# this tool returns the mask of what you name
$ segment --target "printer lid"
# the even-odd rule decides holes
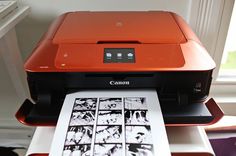
[[[67,14],[63,22],[58,29],[53,39],[53,43],[57,44],[70,43],[70,44],[77,43],[88,43],[92,44],[101,43],[115,43],[119,42],[124,43],[149,43],[178,44],[186,42],[186,39],[175,19],[171,13],[163,12],[157,12],[152,11],[148,12],[108,12],[110,13],[102,12],[74,12]]]
[[[26,60],[25,67],[26,71],[35,72],[141,72],[174,71],[207,71],[215,68],[214,62],[194,33],[179,15],[169,12],[158,11],[114,12],[89,12],[71,12],[63,14],[54,21],[47,32],[41,40],[30,57]],[[134,56],[131,62],[127,62],[118,60],[107,63],[106,60],[107,49],[112,49],[113,56],[117,56],[118,51],[122,51],[122,56],[128,56],[127,49],[132,49]]]

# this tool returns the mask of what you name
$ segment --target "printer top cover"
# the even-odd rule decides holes
[[[148,12],[73,12],[64,14],[56,19],[39,43],[25,64],[26,71],[31,72],[132,72],[175,71],[205,71],[214,70],[215,64],[196,36],[182,18],[175,14],[170,12],[154,11]],[[106,61],[107,53],[115,54],[120,53],[127,56],[131,51],[132,60],[122,60],[122,58],[112,58],[111,61]]]

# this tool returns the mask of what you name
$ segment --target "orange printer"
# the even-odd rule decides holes
[[[66,94],[75,91],[89,89],[127,89],[156,88],[161,106],[165,124],[169,126],[177,125],[197,125],[210,124],[219,120],[224,115],[213,99],[208,98],[212,77],[212,72],[215,67],[215,63],[194,33],[181,17],[171,12],[153,11],[148,12],[74,12],[66,13],[55,20],[25,63],[25,68],[32,101],[26,99],[16,115],[19,121],[25,124],[39,126],[56,125],[57,120]]]

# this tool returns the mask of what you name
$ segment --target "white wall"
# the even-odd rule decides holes
[[[0,82],[0,124],[1,122],[0,127],[4,126],[3,125],[11,124],[15,125],[14,124],[18,123],[16,120],[14,116],[19,107],[19,106],[21,103],[22,102],[19,97],[11,80],[12,80],[9,74],[5,63],[1,54],[0,52],[0,71],[1,75]],[[4,122],[7,121],[7,123]],[[13,123],[8,123],[11,122]]]
[[[17,26],[17,30],[19,45],[22,52],[22,55],[24,59],[30,54],[33,48],[44,32],[46,32],[49,25],[52,21],[54,19],[61,14],[65,12],[72,11],[82,10],[83,11],[122,11],[145,10],[166,10],[175,12],[181,15],[185,19],[189,22],[189,15],[191,3],[191,0],[183,0],[179,1],[173,0],[18,0],[19,4],[31,6],[31,14]]]

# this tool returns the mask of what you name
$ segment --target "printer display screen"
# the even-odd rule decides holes
[[[104,48],[104,63],[135,63],[135,52],[134,48]]]

